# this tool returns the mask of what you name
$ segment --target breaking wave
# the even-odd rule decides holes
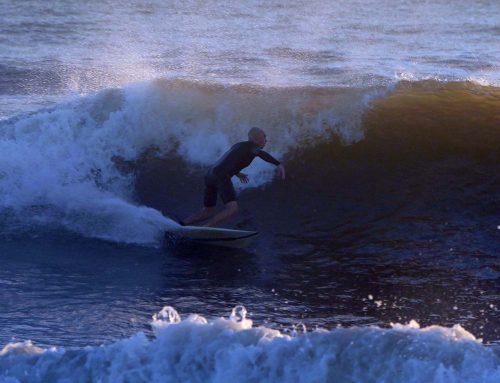
[[[484,346],[474,336],[458,325],[451,328],[436,326],[422,328],[414,321],[407,325],[394,324],[391,328],[368,327],[338,328],[330,331],[318,329],[308,332],[302,324],[287,333],[264,327],[254,327],[251,320],[247,319],[245,307],[237,306],[228,319],[221,318],[207,321],[204,317],[194,314],[183,320],[173,308],[167,307],[153,317],[154,338],[150,339],[143,333],[101,347],[70,348],[44,348],[36,346],[29,341],[7,344],[0,353],[0,382],[32,382],[65,381],[70,375],[73,382],[97,381],[104,382],[168,382],[172,381],[195,382],[331,382],[469,382],[478,383],[497,382],[500,378],[500,355],[497,348]]]
[[[269,152],[293,162],[297,157],[309,160],[308,169],[321,169],[331,165],[324,159],[386,159],[398,161],[409,157],[436,158],[459,156],[498,158],[500,143],[500,92],[497,88],[470,82],[444,83],[435,81],[401,82],[392,87],[353,88],[301,87],[268,88],[250,85],[225,86],[211,83],[163,79],[128,86],[122,89],[111,89],[31,114],[21,115],[0,122],[0,206],[3,226],[13,231],[47,228],[68,230],[87,236],[122,242],[149,244],[159,243],[165,228],[174,223],[155,209],[142,206],[133,187],[135,179],[134,172],[125,172],[123,164],[140,164],[148,156],[160,158],[181,158],[190,170],[205,167],[214,162],[232,143],[245,139],[249,126],[261,126],[268,132]],[[266,164],[256,162],[249,170],[252,180],[250,188],[271,182],[272,174]],[[171,182],[176,183],[190,173],[177,175]]]

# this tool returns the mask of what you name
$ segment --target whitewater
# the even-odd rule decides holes
[[[144,382],[186,381],[195,382],[224,382],[236,380],[244,382],[322,382],[326,381],[345,382],[497,382],[500,377],[499,355],[497,350],[483,348],[480,342],[458,325],[451,328],[433,326],[421,329],[416,321],[406,325],[392,325],[392,329],[366,328],[307,331],[302,324],[286,334],[263,327],[253,327],[244,307],[238,305],[227,319],[221,318],[208,321],[202,316],[193,314],[182,320],[173,307],[165,306],[153,319],[154,338],[150,339],[141,333],[110,345],[80,349],[40,348],[30,342],[8,344],[0,353],[0,364],[3,368],[2,382],[28,381],[33,382],[59,381]]]

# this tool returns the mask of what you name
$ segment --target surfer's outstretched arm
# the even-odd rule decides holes
[[[278,166],[280,165],[280,162],[270,154],[263,150],[258,150],[257,155],[259,157],[263,160],[267,162],[275,165]]]
[[[263,150],[259,150],[257,154],[258,157],[267,162],[273,164],[277,166],[277,170],[280,174],[280,178],[285,179],[286,175],[285,169],[283,165],[276,159],[271,155]]]
[[[286,177],[286,172],[284,167],[281,163],[280,165],[278,165],[276,169],[277,169],[277,173],[278,171],[282,180],[283,178],[283,181]]]

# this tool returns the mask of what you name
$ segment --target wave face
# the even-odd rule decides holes
[[[500,99],[498,88],[483,86],[474,83],[402,82],[394,88],[335,88],[301,87],[270,88],[254,86],[225,86],[201,82],[158,80],[119,89],[111,89],[48,109],[2,121],[0,127],[0,205],[5,226],[15,230],[30,230],[34,227],[62,228],[87,236],[132,243],[158,243],[164,228],[173,223],[155,210],[140,206],[133,191],[134,176],[123,171],[121,164],[131,161],[140,165],[151,155],[164,158],[182,158],[188,169],[194,170],[211,165],[232,143],[245,139],[248,128],[255,125],[263,127],[268,132],[270,152],[279,157],[288,158],[297,169],[302,166],[316,176],[339,160],[377,159],[384,158],[397,162],[408,157],[435,158],[454,156],[497,158],[500,141],[498,114]],[[270,182],[272,174],[266,164],[256,162],[249,170],[252,181],[250,188]],[[182,183],[182,175],[174,175],[170,183]]]
[[[366,135],[366,146],[377,144],[379,152],[383,151],[389,154],[411,154],[425,158],[442,158],[446,156],[465,156],[495,158],[499,155],[500,131],[499,123],[500,115],[500,92],[499,88],[469,82],[443,83],[432,81],[416,82],[401,82],[389,96],[378,101],[374,107],[364,115]]]
[[[253,382],[441,382],[481,383],[496,382],[500,379],[500,355],[497,349],[484,346],[469,333],[458,325],[451,328],[435,326],[420,329],[416,321],[406,325],[392,325],[391,329],[372,327],[313,331],[304,333],[305,327],[287,334],[264,327],[252,327],[252,321],[245,317],[246,310],[240,306],[234,309],[229,319],[220,318],[211,321],[194,314],[182,321],[174,309],[166,307],[153,319],[154,339],[150,340],[142,333],[108,345],[72,349],[54,348],[43,349],[28,342],[7,344],[0,353],[0,378],[2,382],[30,382],[65,381],[70,375],[73,382],[99,381],[104,382],[226,382],[230,381]]]

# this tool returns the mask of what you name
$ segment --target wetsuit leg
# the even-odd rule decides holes
[[[218,191],[224,204],[226,204],[232,201],[236,201],[236,193],[233,185],[230,178],[228,177],[223,177],[225,178],[220,178],[217,187],[218,185]]]
[[[209,173],[205,177],[204,203],[204,207],[215,207],[217,202],[218,189],[217,186],[217,179],[214,175]]]

